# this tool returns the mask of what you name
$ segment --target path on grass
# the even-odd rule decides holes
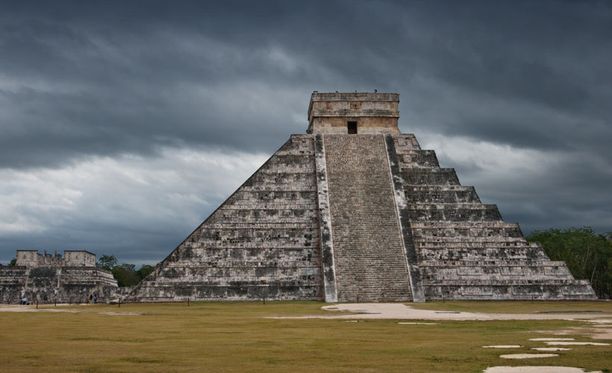
[[[284,317],[274,317],[272,318],[289,319],[318,318],[325,319],[385,319],[420,320],[480,320],[484,321],[489,320],[576,320],[599,319],[606,318],[612,325],[612,315],[604,313],[596,314],[589,312],[555,313],[493,313],[471,312],[447,311],[417,309],[405,304],[397,303],[346,303],[324,306],[321,309],[328,311],[335,311],[352,312],[349,314],[311,315]]]

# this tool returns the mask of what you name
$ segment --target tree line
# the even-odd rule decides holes
[[[602,234],[597,234],[589,227],[581,228],[555,229],[536,231],[526,237],[528,241],[540,243],[551,260],[564,261],[575,278],[589,280],[598,297],[602,299],[612,299],[612,233]]]
[[[97,262],[97,267],[110,271],[115,279],[116,279],[119,287],[128,287],[136,285],[154,270],[154,267],[150,265],[143,265],[136,269],[136,265],[127,263],[118,263],[117,258],[113,255],[101,255]]]

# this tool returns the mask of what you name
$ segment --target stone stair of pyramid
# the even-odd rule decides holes
[[[359,135],[355,136],[327,135],[324,137],[328,179],[337,289],[339,301],[399,301],[412,299],[405,253],[395,206],[393,186],[390,177],[383,135]]]

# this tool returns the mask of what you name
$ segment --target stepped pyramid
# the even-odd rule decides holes
[[[313,92],[308,110],[309,126],[306,134],[294,135],[257,171],[168,256],[127,298],[133,301],[171,301],[191,299],[228,300],[269,299],[311,299],[332,302],[419,301],[442,299],[595,299],[595,294],[587,281],[574,279],[563,262],[551,261],[540,246],[526,242],[518,225],[504,222],[495,205],[482,203],[473,187],[461,185],[454,169],[440,167],[434,151],[421,149],[415,135],[399,133],[399,95],[390,93],[323,93]]]

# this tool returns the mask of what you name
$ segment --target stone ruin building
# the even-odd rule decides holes
[[[520,300],[595,299],[595,294],[587,281],[574,279],[564,262],[550,261],[541,246],[526,241],[518,225],[503,221],[496,205],[483,203],[472,186],[461,185],[454,169],[441,167],[434,151],[422,149],[414,134],[402,134],[398,127],[400,95],[391,93],[323,93],[313,92],[308,111],[309,126],[306,134],[291,135],[288,141],[168,256],[128,295],[128,300],[141,301],[284,299],[323,300],[330,302],[422,301],[429,300]]]
[[[58,254],[40,253],[36,250],[17,250],[15,266],[6,266],[0,267],[0,303],[19,303],[25,300],[29,303],[84,303],[96,301],[101,302],[109,301],[117,289],[117,283],[110,272],[96,267],[96,255],[84,250],[65,250],[63,257]]]

